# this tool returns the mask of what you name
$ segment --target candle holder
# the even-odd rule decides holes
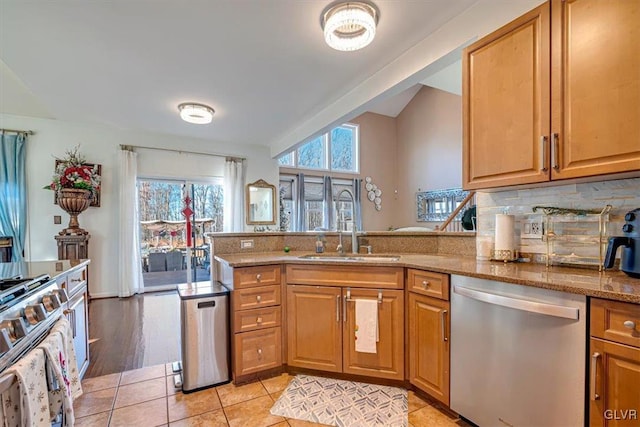
[[[496,261],[511,262],[516,261],[518,257],[517,255],[517,251],[515,250],[507,250],[502,249],[498,250],[493,250],[492,256],[491,260]]]

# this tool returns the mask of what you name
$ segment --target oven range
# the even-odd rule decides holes
[[[0,280],[0,373],[38,343],[48,332],[57,319],[63,314],[64,307],[63,303],[67,301],[68,297],[65,290],[59,288],[55,280],[51,279],[49,275],[44,274],[33,278],[11,278]]]

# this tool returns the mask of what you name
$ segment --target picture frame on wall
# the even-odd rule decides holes
[[[101,188],[97,190],[97,191],[95,196],[91,202],[90,207],[101,207]],[[101,164],[87,163],[83,163],[82,165],[92,168],[96,167],[97,173],[101,178],[101,171],[102,167]],[[55,166],[54,170],[56,170],[59,164],[64,162],[61,160],[55,160]],[[54,190],[54,204],[58,204],[57,196],[57,192]]]

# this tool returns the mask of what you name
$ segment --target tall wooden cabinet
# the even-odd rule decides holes
[[[590,362],[589,403],[590,426],[640,426],[640,305],[597,299],[591,301],[590,342]]]
[[[407,274],[408,306],[408,339],[409,381],[416,387],[449,406],[450,364],[450,345],[449,341],[450,331],[449,275],[444,274],[408,269]]]
[[[289,366],[399,380],[404,380],[404,300],[402,268],[372,267],[365,270],[361,267],[288,265],[287,270],[287,362]],[[378,306],[378,340],[375,353],[364,353],[355,351],[355,301],[359,299],[381,300]]]
[[[640,76],[640,28],[637,23],[640,15],[640,1],[566,0],[551,0],[466,48],[463,55],[463,187],[468,190],[545,182],[551,180],[583,177],[640,170]]]

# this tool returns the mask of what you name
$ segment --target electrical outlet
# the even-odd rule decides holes
[[[252,240],[241,240],[240,244],[240,248],[242,249],[246,249],[253,248],[254,246],[254,241]]]
[[[59,215],[54,215],[54,224],[61,224],[61,216]]]
[[[542,239],[544,234],[544,227],[542,219],[531,219],[523,221],[522,225],[521,234],[521,239]]]

